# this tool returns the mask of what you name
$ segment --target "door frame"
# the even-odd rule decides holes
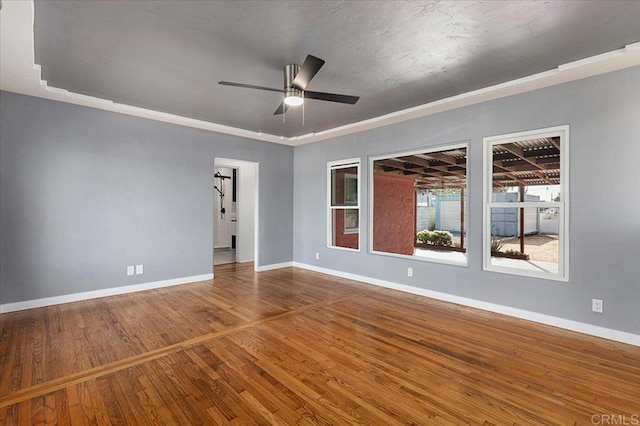
[[[212,175],[216,167],[225,167],[239,170],[237,173],[238,178],[236,183],[237,193],[237,213],[236,232],[237,238],[236,242],[237,250],[241,240],[241,231],[247,226],[239,219],[240,213],[240,209],[246,197],[247,191],[253,191],[254,201],[253,223],[254,227],[253,238],[253,254],[254,270],[257,270],[259,263],[259,204],[259,163],[255,162],[221,157],[214,157],[214,167],[212,170]],[[243,171],[252,170],[255,175],[255,183],[254,188],[247,188],[242,184],[242,175]],[[213,231],[215,233],[215,219],[212,214]],[[215,235],[212,235],[212,244],[215,240]]]

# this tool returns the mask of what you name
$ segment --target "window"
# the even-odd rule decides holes
[[[466,237],[467,217],[466,199],[467,147],[463,144],[395,154],[371,158],[370,169],[371,196],[370,212],[371,216],[370,247],[372,253],[406,257],[437,262],[466,265]]]
[[[485,159],[484,178],[484,270],[568,281],[568,158],[569,130],[568,125],[546,129],[484,138]]]
[[[359,202],[360,159],[352,159],[328,163],[327,185],[328,215],[327,227],[328,231],[328,247],[355,250],[359,250],[359,217],[360,213]]]

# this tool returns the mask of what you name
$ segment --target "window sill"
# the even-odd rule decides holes
[[[486,265],[482,268],[485,271],[501,273],[519,276],[543,279],[556,281],[567,282],[569,281],[567,276],[563,276],[557,272],[553,272],[545,271],[545,265],[539,265],[534,262],[523,260],[503,258],[498,258],[492,257],[492,261],[497,261],[501,263],[498,265]],[[554,270],[551,266],[548,270]],[[558,266],[556,264],[555,269],[557,270]]]
[[[345,251],[354,252],[360,252],[360,249],[349,248],[345,247],[333,246],[327,245],[327,248],[332,249]]]
[[[414,260],[422,262],[436,263],[457,266],[468,267],[467,258],[466,254],[452,251],[450,252],[440,252],[420,249],[416,249],[416,254],[412,255],[399,254],[377,251],[369,251],[370,254]]]

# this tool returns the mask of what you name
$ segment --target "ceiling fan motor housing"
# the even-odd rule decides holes
[[[293,87],[293,81],[298,73],[300,69],[300,65],[294,64],[290,64],[284,66],[284,79],[285,97],[293,96],[296,97],[302,97],[302,92],[300,89]]]
[[[300,69],[300,65],[294,64],[288,64],[290,65],[285,65],[284,70],[284,84],[285,90],[292,89],[293,87],[293,82]]]
[[[284,87],[285,85],[284,94],[284,104],[291,106],[297,106],[303,104],[303,94],[301,89],[297,87],[294,87],[293,81],[300,70],[300,66],[295,64],[290,64],[285,66],[284,71]]]

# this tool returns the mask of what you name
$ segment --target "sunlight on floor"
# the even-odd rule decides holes
[[[232,263],[236,263],[236,250],[229,248],[215,248],[214,251],[214,265],[218,265]]]
[[[432,259],[438,261],[444,261],[454,263],[458,263],[466,265],[467,261],[467,257],[466,253],[457,252],[453,251],[443,251],[429,250],[418,248],[416,248],[414,254],[415,256],[423,258],[427,258]]]

